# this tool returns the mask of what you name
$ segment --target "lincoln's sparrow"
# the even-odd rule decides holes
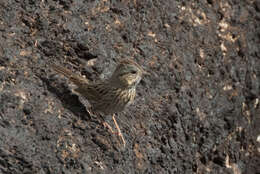
[[[86,79],[76,74],[65,68],[55,65],[51,65],[56,72],[60,73],[69,78],[69,80],[76,84],[78,88],[75,89],[76,92],[80,94],[87,99],[90,103],[94,111],[100,112],[104,114],[113,114],[113,119],[118,130],[118,132],[125,146],[125,142],[117,123],[114,117],[114,113],[116,113],[125,110],[123,109],[132,103],[136,94],[136,85],[140,82],[142,75],[146,73],[138,64],[131,60],[127,59],[122,61],[121,61],[112,75],[109,79],[95,83],[91,83]],[[106,124],[111,130],[112,130],[110,126]]]

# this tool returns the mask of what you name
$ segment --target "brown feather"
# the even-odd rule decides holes
[[[121,61],[117,68],[119,72],[116,71],[110,79],[96,83],[91,83],[86,79],[76,74],[65,68],[56,65],[52,65],[52,68],[57,72],[67,77],[67,78],[78,86],[74,91],[80,94],[88,100],[92,106],[95,111],[101,112],[105,114],[112,114],[123,111],[127,106],[133,102],[136,92],[134,83],[128,84],[134,86],[127,86],[124,81],[133,81],[136,79],[138,84],[141,77],[142,71],[141,67],[136,63],[128,59],[124,59],[126,60]],[[127,72],[133,68],[133,64],[136,68],[135,69],[139,71],[136,75],[129,73],[129,75],[120,76],[121,72],[119,71]],[[132,77],[135,76],[135,78]]]

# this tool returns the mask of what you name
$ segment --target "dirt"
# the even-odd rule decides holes
[[[108,1],[87,0],[67,1],[59,0],[23,1],[9,0],[0,2],[0,174],[37,173],[63,174],[74,173],[113,173],[198,174],[260,174],[260,106],[259,101],[260,85],[260,0],[226,0],[214,1],[210,0],[190,1],[168,0],[160,1],[150,0],[138,1],[134,0]],[[49,66],[54,63],[68,68],[92,81],[109,77],[118,62],[125,58],[131,58],[151,74],[143,78],[137,89],[136,101],[122,113],[118,113],[116,117],[126,140],[125,149],[117,135],[111,134],[98,117],[89,115],[88,109],[89,105],[83,98],[72,92],[73,86],[65,77],[56,74]],[[113,126],[112,116],[107,116],[107,122]]]

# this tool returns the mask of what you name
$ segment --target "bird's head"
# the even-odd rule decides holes
[[[119,85],[120,87],[129,88],[135,87],[140,81],[142,77],[143,74],[145,74],[145,72],[138,64],[133,61],[129,59],[127,59],[122,61],[118,64],[118,65],[112,76],[110,80],[114,83],[113,84]]]

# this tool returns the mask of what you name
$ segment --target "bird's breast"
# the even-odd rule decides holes
[[[125,106],[123,107],[126,107],[131,104],[134,100],[135,96],[136,93],[135,88],[129,88],[131,89],[122,90],[121,89],[120,94],[118,98],[119,99],[117,100],[123,102],[120,104]]]
[[[132,103],[135,97],[136,93],[135,88],[126,89],[118,88],[109,88],[108,90],[104,95],[100,96],[94,100],[90,101],[95,110],[100,111],[106,114],[111,114],[123,111],[124,109]]]

